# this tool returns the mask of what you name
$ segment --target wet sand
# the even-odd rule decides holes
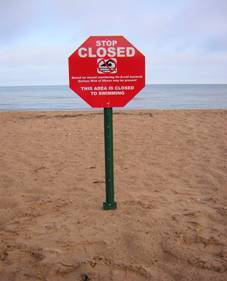
[[[160,280],[167,281],[177,280],[223,281],[227,279],[227,110],[222,110],[175,110],[171,111],[115,111],[114,118],[115,186],[118,209],[114,211],[103,211],[101,207],[105,196],[104,169],[103,114],[99,112],[46,112],[0,113],[0,249],[0,281],[29,281],[33,280],[54,281],[100,280],[126,281]]]

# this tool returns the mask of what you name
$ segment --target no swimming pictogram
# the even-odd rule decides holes
[[[97,73],[101,74],[104,73],[117,73],[117,60],[116,58],[106,59],[100,58],[98,59],[97,60]]]

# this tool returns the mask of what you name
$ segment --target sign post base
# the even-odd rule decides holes
[[[103,202],[103,209],[106,210],[113,210],[117,208],[117,203],[115,202],[110,203],[106,202]]]
[[[114,176],[113,155],[113,137],[112,112],[112,108],[104,108],[104,125],[105,145],[105,172],[106,192],[106,200],[103,204],[103,209],[106,210],[116,209],[117,208],[117,204],[114,200]]]

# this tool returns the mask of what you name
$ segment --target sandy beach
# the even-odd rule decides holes
[[[176,280],[223,281],[227,279],[227,110],[202,110],[154,111],[114,111],[114,143],[116,200],[119,208],[114,211],[102,211],[102,204],[105,197],[103,116],[101,112],[42,112],[0,113],[0,249],[0,281],[94,281],[145,281],[171,281]]]

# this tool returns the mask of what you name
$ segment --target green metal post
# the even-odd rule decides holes
[[[104,125],[105,145],[105,172],[106,192],[106,200],[103,204],[103,209],[106,210],[116,209],[117,208],[117,204],[114,200],[114,176],[113,155],[113,135],[112,114],[112,108],[104,108]]]

